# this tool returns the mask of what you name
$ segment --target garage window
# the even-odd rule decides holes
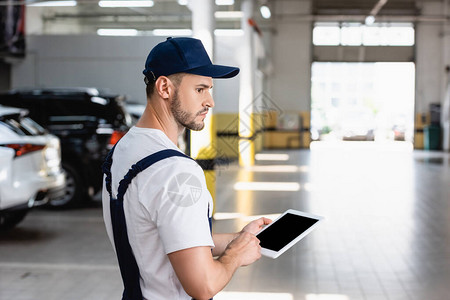
[[[413,46],[415,42],[414,39],[414,28],[412,23],[375,23],[369,26],[357,22],[329,23],[315,23],[313,31],[313,44],[317,46],[335,46],[339,45],[346,46]]]

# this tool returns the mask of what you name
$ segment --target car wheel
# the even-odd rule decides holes
[[[83,191],[84,189],[79,175],[74,168],[67,164],[62,163],[62,167],[65,172],[65,178],[66,182],[65,189],[65,193],[60,197],[53,199],[49,202],[49,206],[55,208],[70,208],[79,206],[82,199]]]
[[[0,213],[0,230],[7,230],[12,228],[22,221],[25,217],[29,211],[30,210],[26,209],[24,210],[19,210],[4,212]]]

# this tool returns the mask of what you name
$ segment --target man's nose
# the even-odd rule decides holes
[[[213,108],[215,105],[214,99],[213,98],[210,92],[208,98],[206,101],[205,105],[211,108]]]

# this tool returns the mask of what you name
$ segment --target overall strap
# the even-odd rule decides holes
[[[148,156],[142,159],[135,164],[130,168],[128,172],[123,179],[119,183],[117,199],[123,202],[123,197],[129,185],[134,177],[139,173],[152,165],[157,162],[166,158],[175,156],[184,157],[191,159],[192,158],[179,151],[172,149],[166,149],[155,153]]]
[[[123,208],[123,197],[129,185],[134,177],[140,172],[151,166],[153,164],[163,159],[174,156],[190,158],[181,152],[172,149],[168,149],[157,152],[142,159],[131,167],[125,176],[120,182],[119,185],[117,198],[112,197],[111,182],[112,175],[110,171],[112,163],[112,157],[115,147],[113,147],[107,157],[102,167],[103,171],[106,175],[105,182],[106,188],[110,196],[110,209],[115,249],[124,286],[124,290],[122,300],[142,300],[142,292],[140,286],[140,279],[139,268],[131,248],[128,237],[125,216]]]

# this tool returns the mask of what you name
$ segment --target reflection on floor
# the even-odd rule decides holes
[[[240,269],[225,289],[215,299],[333,300],[366,299],[448,299],[450,286],[450,155],[438,152],[413,151],[406,144],[391,144],[386,147],[362,143],[348,143],[331,145],[315,144],[311,150],[265,151],[254,167],[243,169],[234,164],[218,166],[217,171],[217,196],[214,226],[215,233],[240,230],[249,221],[261,215],[275,217],[289,207],[324,216],[325,220],[313,233],[275,260],[264,257],[253,265]],[[37,210],[31,213],[19,227],[8,233],[0,233],[0,299],[30,300],[73,299],[93,300],[120,299],[121,284],[112,249],[105,235],[99,207],[68,211],[53,211]],[[272,160],[274,154],[283,154],[288,160]]]

